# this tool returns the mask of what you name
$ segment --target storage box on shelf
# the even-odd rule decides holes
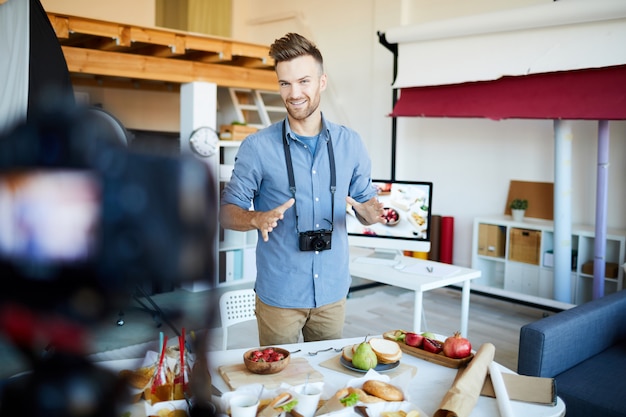
[[[219,271],[215,285],[219,286],[234,285],[255,280],[256,276],[255,248],[257,239],[257,234],[256,230],[244,232],[224,229],[220,227],[219,244],[219,253],[218,257]],[[235,158],[241,141],[219,141],[219,153],[220,157],[219,176],[220,194],[225,184],[229,181],[231,176]]]
[[[502,226],[482,223],[478,225],[479,229],[478,236],[478,248],[477,253],[484,256],[503,257],[505,253],[506,235],[506,228]]]
[[[510,228],[509,258],[510,260],[535,265],[539,265],[541,236],[542,232],[537,230],[531,230],[519,228]]]
[[[228,125],[221,125],[220,130],[220,139],[223,140],[238,141],[242,141],[249,135],[254,133],[258,131],[258,127],[236,124],[232,124]]]
[[[536,304],[559,308],[566,307],[566,303],[561,303],[554,300],[554,222],[538,219],[527,218],[522,222],[516,222],[508,215],[474,219],[472,262],[472,268],[481,270],[483,275],[472,284],[473,289]],[[572,255],[571,286],[572,290],[571,304],[580,304],[592,300],[593,282],[593,266],[594,252],[595,232],[593,226],[583,225],[573,225],[571,241]],[[623,289],[624,268],[615,268],[614,265],[622,265],[626,259],[626,230],[607,230],[606,243],[606,254],[605,295]]]

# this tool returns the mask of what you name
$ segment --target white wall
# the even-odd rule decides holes
[[[352,127],[361,133],[372,155],[375,177],[385,178],[390,176],[391,123],[386,116],[391,110],[392,54],[379,44],[376,32],[396,26],[549,2],[550,0],[477,0],[470,3],[462,0],[319,0],[315,2],[283,1],[234,0],[233,36],[237,39],[269,43],[289,31],[297,31],[317,42],[324,56],[331,86],[323,106],[328,117]],[[553,122],[544,120],[507,120],[498,122],[478,119],[438,119],[402,118],[398,121],[398,135],[396,179],[434,181],[433,209],[436,214],[453,216],[455,220],[454,263],[470,266],[472,222],[474,217],[503,213],[510,180],[554,182],[554,155]],[[573,176],[573,219],[575,223],[593,224],[595,217],[595,195],[597,122],[576,121],[574,125],[572,166]],[[626,122],[611,122],[611,135],[608,227],[626,228],[626,194],[622,182],[626,175]]]
[[[452,0],[403,0],[402,2],[405,12],[405,18],[400,25],[409,24],[413,24],[437,20],[443,20],[452,18],[501,10],[505,10],[545,3],[549,3],[555,0],[476,0],[472,1]]]

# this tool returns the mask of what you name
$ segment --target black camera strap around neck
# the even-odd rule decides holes
[[[286,133],[286,121],[283,121],[282,132],[284,152],[286,161],[289,185],[290,191],[294,200],[294,206],[296,230],[299,234],[298,221],[298,217],[295,180],[291,155],[290,148]],[[329,154],[330,174],[331,176],[330,181],[331,203],[331,220],[330,222],[331,226],[330,230],[333,231],[334,219],[334,196],[336,189],[336,172],[334,154],[332,144],[332,139],[329,132],[329,139],[327,142],[328,156]]]

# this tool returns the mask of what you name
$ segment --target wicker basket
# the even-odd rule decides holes
[[[540,261],[540,253],[541,231],[537,230],[530,230],[518,228],[511,228],[509,242],[509,260],[531,264],[535,265],[539,265]]]

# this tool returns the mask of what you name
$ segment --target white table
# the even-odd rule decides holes
[[[414,309],[413,331],[421,333],[421,323],[423,304],[423,292],[451,285],[462,284],[461,313],[461,334],[467,338],[470,291],[470,280],[481,277],[481,271],[452,265],[405,256],[401,258],[400,263],[394,266],[367,263],[358,261],[359,257],[367,256],[373,250],[355,247],[350,247],[350,272],[353,277],[365,279],[411,290],[415,292]],[[427,272],[432,267],[432,273]]]
[[[437,409],[444,395],[450,387],[456,375],[457,370],[434,364],[404,353],[400,362],[417,367],[417,372],[409,384],[407,395],[410,401],[425,412],[428,416],[432,417]],[[362,337],[337,340],[305,343],[281,346],[291,351],[301,350],[297,353],[293,353],[293,357],[305,357],[313,368],[320,372],[324,376],[325,392],[333,392],[345,386],[347,382],[356,377],[320,366],[318,365],[340,353],[332,351],[320,353],[316,356],[309,356],[308,352],[331,347],[337,348],[362,342]],[[212,382],[215,388],[223,392],[229,391],[229,387],[219,373],[218,366],[242,363],[243,354],[249,349],[236,349],[232,350],[208,352],[208,357]],[[541,405],[516,401],[512,401],[512,409],[516,416],[551,417],[560,417],[565,415],[565,405],[559,397],[556,406]],[[492,398],[481,396],[478,401],[470,417],[498,417],[499,413],[496,400]],[[501,366],[502,372],[514,372]]]

